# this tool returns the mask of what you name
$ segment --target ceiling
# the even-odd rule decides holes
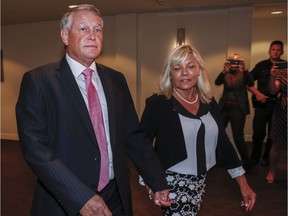
[[[282,9],[286,17],[287,15],[287,0],[87,0],[84,2],[80,0],[6,0],[2,0],[1,5],[1,24],[5,25],[45,21],[60,20],[61,16],[67,9],[68,5],[84,3],[93,4],[101,10],[103,16],[107,16],[119,14],[136,13],[158,12],[175,11],[180,11],[202,9],[226,8],[231,6],[235,7],[248,6],[257,6],[257,11],[256,16],[265,16],[270,14],[271,10],[277,10]]]

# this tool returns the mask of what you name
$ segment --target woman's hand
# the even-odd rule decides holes
[[[252,211],[252,210],[254,207],[256,200],[256,193],[251,189],[246,180],[246,177],[243,175],[236,178],[236,179],[240,187],[241,192],[243,199],[242,203],[241,201],[241,206],[244,206],[246,211]]]

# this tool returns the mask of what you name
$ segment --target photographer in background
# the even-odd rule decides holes
[[[243,163],[244,168],[247,173],[247,164],[249,157],[247,147],[245,143],[244,136],[244,128],[246,119],[246,115],[250,113],[249,107],[249,103],[247,91],[247,86],[251,88],[254,84],[253,79],[250,74],[245,68],[244,60],[240,58],[239,54],[234,54],[224,63],[224,67],[223,71],[219,74],[215,81],[215,85],[224,85],[223,92],[219,102],[219,106],[222,120],[225,129],[230,121],[234,141]]]
[[[251,72],[250,72],[254,79],[254,81],[257,81],[257,89],[253,87],[248,89],[253,93],[252,100],[255,110],[253,122],[253,147],[251,156],[249,164],[251,166],[255,165],[259,163],[261,158],[263,141],[264,141],[266,134],[267,126],[268,124],[268,134],[265,148],[263,156],[263,160],[261,162],[261,166],[269,166],[270,162],[269,157],[269,153],[272,145],[272,141],[270,137],[270,130],[272,117],[274,109],[276,104],[277,96],[276,94],[270,94],[269,87],[270,71],[275,62],[284,61],[280,58],[284,51],[283,48],[284,46],[282,41],[276,40],[271,43],[268,53],[270,58],[257,63]]]

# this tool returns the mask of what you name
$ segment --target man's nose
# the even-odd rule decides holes
[[[89,38],[91,39],[95,39],[96,37],[96,32],[92,30],[90,30],[89,33]]]

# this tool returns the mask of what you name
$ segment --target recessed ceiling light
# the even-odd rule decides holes
[[[273,15],[282,14],[282,11],[272,11],[271,14]]]
[[[69,5],[69,8],[74,8],[78,6],[79,5]]]

